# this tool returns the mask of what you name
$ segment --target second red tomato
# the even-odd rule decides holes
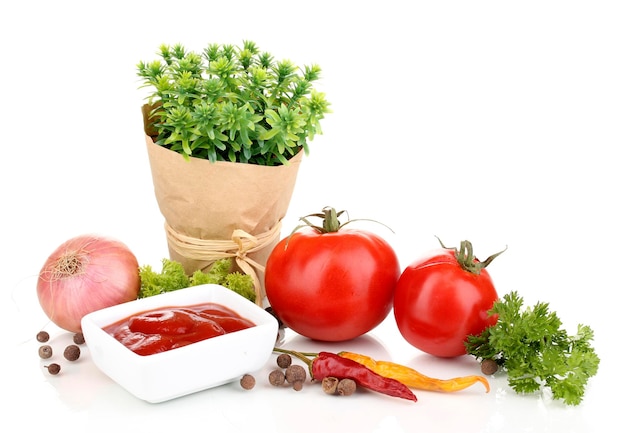
[[[497,293],[491,278],[485,267],[500,253],[493,255],[483,262],[478,261],[473,255],[471,243],[464,241],[460,250],[445,248],[435,250],[409,265],[400,276],[396,289],[394,303],[394,315],[399,329],[403,337],[411,344],[424,352],[441,357],[456,357],[466,353],[465,344],[468,335],[478,335],[487,327],[494,324],[498,317],[487,315],[497,298]]]

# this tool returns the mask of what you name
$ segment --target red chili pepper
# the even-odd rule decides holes
[[[417,398],[413,392],[404,384],[396,379],[384,377],[361,364],[348,358],[344,358],[336,354],[328,352],[319,352],[312,360],[307,358],[305,354],[289,350],[274,348],[275,351],[293,355],[307,363],[312,379],[321,381],[327,377],[334,377],[340,379],[346,378],[354,380],[359,386],[394,397],[398,397],[416,402]],[[311,357],[314,354],[306,354]]]
[[[397,380],[384,377],[378,374],[359,363],[349,359],[341,357],[335,354],[327,352],[320,352],[318,356],[313,360],[311,367],[311,372],[313,379],[322,380],[326,377],[335,377],[340,379],[347,378],[354,380],[358,385],[390,396],[403,398],[416,402],[417,398],[411,390],[405,385]]]

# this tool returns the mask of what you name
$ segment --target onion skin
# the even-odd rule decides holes
[[[68,240],[59,246],[48,258],[41,269],[37,283],[37,293],[40,305],[50,320],[59,327],[70,332],[81,332],[81,319],[87,314],[97,310],[137,299],[141,284],[137,258],[125,244],[115,239],[96,235],[81,235]]]

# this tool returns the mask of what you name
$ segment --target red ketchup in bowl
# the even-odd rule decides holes
[[[103,328],[108,333],[132,351],[142,356],[155,354],[173,349],[218,336],[252,327],[254,323],[242,317],[230,309],[217,303],[205,303],[182,307],[163,307],[135,314]]]

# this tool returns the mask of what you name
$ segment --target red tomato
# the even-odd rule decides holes
[[[267,260],[265,272],[265,288],[268,300],[274,312],[286,326],[299,334],[312,339],[323,341],[343,341],[352,339],[366,333],[382,322],[391,311],[395,286],[400,273],[400,266],[395,252],[385,240],[375,234],[359,230],[344,229],[327,232],[319,228],[305,228],[281,240],[273,250]]]
[[[435,250],[409,265],[400,276],[396,288],[394,300],[394,316],[401,334],[409,343],[424,352],[441,357],[456,357],[466,353],[464,342],[468,335],[480,334],[486,327],[494,325],[498,317],[487,315],[497,297],[497,293],[491,278],[485,267],[500,253],[491,256],[484,262],[480,262],[473,256],[470,242],[464,241],[460,252],[455,249],[443,248]]]

